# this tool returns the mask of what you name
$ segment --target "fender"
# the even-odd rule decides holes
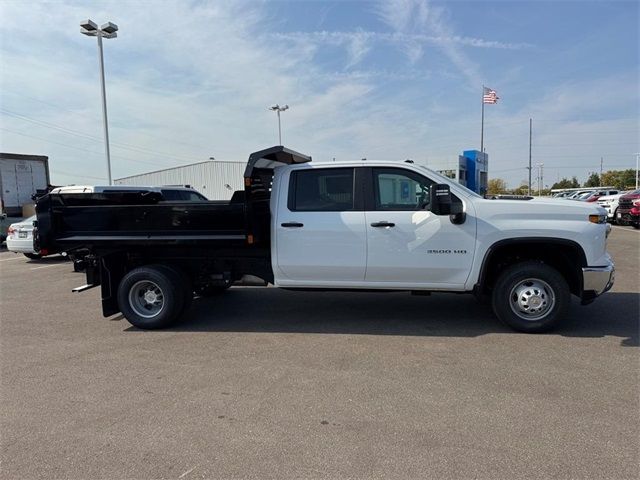
[[[578,253],[579,259],[579,264],[577,267],[587,267],[586,256],[582,247],[580,244],[572,240],[547,237],[520,237],[522,238],[506,239],[500,240],[491,245],[486,251],[480,269],[478,280],[474,286],[474,291],[479,292],[484,286],[486,280],[487,270],[494,253],[502,247],[507,246],[512,246],[520,244],[528,244],[532,243],[563,246],[572,248]]]

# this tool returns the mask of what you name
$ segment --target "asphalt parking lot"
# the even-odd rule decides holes
[[[219,478],[639,478],[640,364],[638,335],[640,304],[640,231],[614,226],[608,245],[618,268],[614,289],[585,308],[575,301],[569,317],[558,331],[543,335],[513,334],[470,296],[446,294],[418,297],[402,293],[301,293],[259,288],[234,288],[218,298],[196,299],[187,320],[169,331],[139,331],[121,318],[101,318],[98,289],[72,295],[71,288],[84,284],[84,277],[59,257],[32,262],[4,250],[0,252],[1,442],[0,476],[5,479],[58,478],[86,479]]]

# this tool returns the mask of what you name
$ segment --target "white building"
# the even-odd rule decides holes
[[[424,164],[429,168],[447,177],[456,181],[464,186],[467,186],[467,159],[463,156],[458,156],[458,158],[451,158],[431,159]]]
[[[201,193],[211,200],[229,200],[235,190],[244,190],[244,171],[246,167],[246,162],[219,161],[207,161],[130,176],[113,180],[116,185],[158,186],[163,185],[188,185]]]

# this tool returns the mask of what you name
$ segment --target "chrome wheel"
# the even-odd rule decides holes
[[[512,311],[519,317],[525,320],[532,321],[536,321],[545,317],[553,308],[555,304],[555,297],[553,289],[545,281],[534,278],[529,278],[517,283],[510,292],[509,301]]]
[[[158,315],[164,309],[164,295],[161,288],[155,283],[151,281],[145,280],[136,282],[129,290],[129,303],[133,311],[138,315],[145,318],[152,318]]]

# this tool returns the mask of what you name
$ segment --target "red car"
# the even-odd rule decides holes
[[[616,220],[618,224],[625,225],[632,225],[636,228],[640,228],[640,193],[636,192],[622,196],[619,200],[619,205],[617,211],[617,216]]]

